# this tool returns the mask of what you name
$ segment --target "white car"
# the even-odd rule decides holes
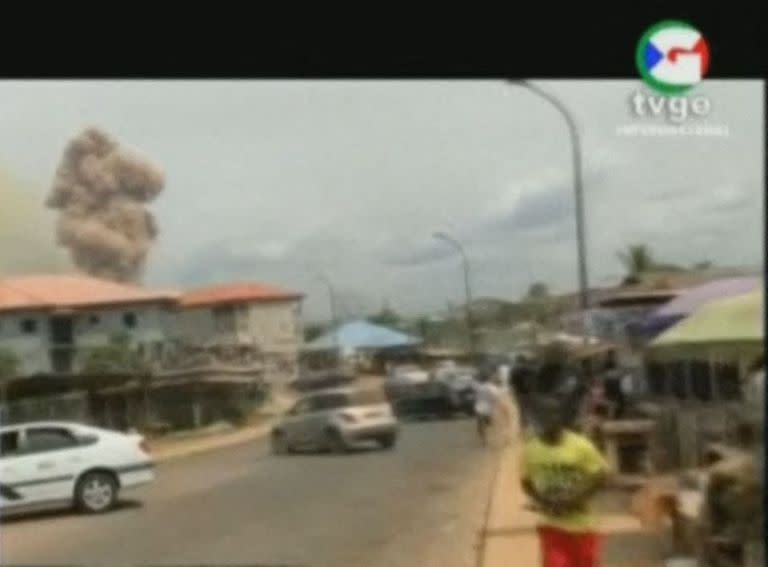
[[[0,509],[3,513],[62,505],[73,505],[83,512],[97,513],[109,510],[117,501],[120,490],[137,486],[154,480],[154,464],[141,435],[123,433],[69,422],[33,422],[0,427]]]
[[[389,379],[392,382],[398,384],[418,384],[425,383],[430,381],[430,373],[415,365],[403,365],[394,368]]]

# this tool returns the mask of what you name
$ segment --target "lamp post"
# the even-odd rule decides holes
[[[472,298],[470,284],[470,270],[468,258],[464,249],[459,241],[445,233],[438,232],[433,235],[435,238],[446,242],[459,252],[462,258],[465,293],[465,313],[469,344],[470,355],[475,356],[475,345],[474,324],[471,307]]]
[[[584,347],[589,344],[587,317],[587,312],[589,308],[588,283],[588,274],[584,210],[584,202],[582,178],[582,168],[580,140],[577,126],[573,117],[565,106],[558,98],[525,80],[510,80],[509,83],[513,85],[523,87],[546,101],[558,110],[566,122],[570,138],[573,173],[573,182],[575,206],[577,253],[579,292],[579,305],[582,312],[582,330]]]
[[[315,276],[327,286],[329,295],[329,304],[330,308],[331,322],[333,329],[333,342],[337,361],[340,357],[338,334],[338,323],[334,288],[332,282],[324,275],[319,273]]]

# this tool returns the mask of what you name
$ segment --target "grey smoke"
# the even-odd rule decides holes
[[[57,227],[57,242],[68,249],[76,267],[87,274],[121,282],[135,282],[141,279],[147,256],[158,233],[153,215],[145,208],[164,189],[164,174],[159,168],[145,159],[126,150],[104,132],[95,128],[89,128],[70,141],[64,151],[46,205],[60,212]]]

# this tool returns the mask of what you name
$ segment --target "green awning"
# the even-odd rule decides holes
[[[728,356],[757,355],[763,352],[764,332],[764,293],[762,289],[745,294],[714,301],[706,304],[698,309],[691,315],[659,336],[648,345],[648,354],[652,356],[661,355],[678,355],[682,356],[709,353]]]

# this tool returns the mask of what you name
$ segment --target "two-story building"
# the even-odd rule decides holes
[[[140,423],[165,424],[174,427],[198,426],[224,419],[240,419],[262,400],[269,385],[295,379],[303,333],[299,320],[302,295],[265,285],[253,283],[222,285],[182,293],[150,290],[79,275],[53,275],[0,279],[0,350],[11,352],[18,363],[14,376],[4,376],[0,386],[0,418],[9,422],[58,417],[64,419],[87,420],[113,427],[123,428]],[[84,363],[95,347],[107,345],[115,336],[126,336],[151,369],[151,381],[118,368],[105,374],[89,372]]]
[[[126,335],[144,354],[157,359],[178,344],[205,349],[212,347],[246,347],[259,354],[267,365],[274,364],[284,371],[288,365],[294,373],[302,341],[302,331],[300,322],[301,294],[258,283],[227,284],[188,291],[184,293],[150,290],[136,286],[117,283],[81,275],[38,275],[0,279],[0,348],[10,350],[19,361],[18,376],[77,374],[89,349],[107,344],[116,335]]]
[[[183,343],[204,347],[234,345],[252,348],[263,356],[268,374],[287,380],[295,378],[298,370],[298,360],[303,334],[300,322],[302,294],[263,284],[253,283],[232,283],[192,290],[181,295],[172,337]]]
[[[178,300],[178,294],[166,291],[150,291],[137,286],[121,284],[80,275],[37,275],[0,279],[0,347],[11,351],[20,362],[16,372],[21,376],[77,373],[89,348],[105,345],[116,335],[128,335],[133,343],[145,349],[159,349],[166,338]]]

